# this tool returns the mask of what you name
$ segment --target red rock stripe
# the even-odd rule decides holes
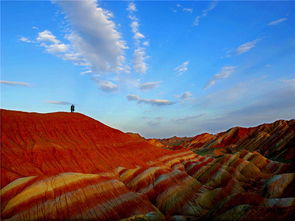
[[[118,172],[119,176],[121,176],[129,169],[125,168],[123,169],[122,169]]]
[[[214,175],[222,166],[224,162],[222,163],[219,162],[221,161],[214,163],[210,168],[198,177],[198,180],[203,183],[209,182],[207,181],[211,179],[210,178],[214,176]]]
[[[87,186],[70,192],[66,192],[52,199],[45,199],[32,207],[28,208],[24,211],[17,213],[17,217],[30,217],[30,214],[40,214],[40,210],[43,211],[39,220],[43,220],[54,219],[54,217],[58,217],[59,220],[67,219],[72,216],[79,214],[88,209],[98,204],[103,203],[109,200],[113,199],[122,194],[129,192],[127,188],[123,184],[119,186],[112,189],[108,189],[107,191],[102,191],[101,187],[106,184],[111,185],[114,180],[108,180],[100,183]],[[120,183],[119,181],[115,180],[115,182]],[[61,206],[62,202],[65,206]],[[59,203],[60,207],[59,208],[57,203]]]
[[[156,210],[151,203],[135,193],[129,192],[119,196],[115,198],[100,204],[98,204],[91,208],[87,210],[82,212],[82,214],[77,215],[71,218],[78,219],[85,216],[85,214],[93,214],[94,216],[92,220],[117,220],[121,219],[140,214],[145,214],[152,211]]]
[[[189,175],[185,174],[187,173],[180,172],[182,173],[178,173],[170,175],[166,178],[162,180],[154,185],[154,189],[157,194],[159,194],[166,190],[172,186],[177,184],[177,183]],[[172,174],[173,172],[174,172],[173,170]]]
[[[176,211],[183,207],[186,204],[195,204],[194,199],[197,198],[196,194],[197,194],[202,186],[203,185],[199,185],[199,184],[196,180],[196,182],[189,186],[187,191],[183,193],[181,198],[175,203],[173,207],[166,211],[167,214],[172,214]]]
[[[182,160],[183,162],[184,158],[186,158],[191,155],[192,155],[191,158],[194,158],[193,154],[192,156],[193,153],[192,152],[181,156],[176,156],[175,158],[171,158],[163,160],[161,161],[165,164],[169,164],[170,162],[171,161],[176,160],[181,161]]]
[[[168,155],[159,159],[159,161],[165,162],[170,160],[173,159],[183,157],[187,155],[189,155],[193,153],[192,151],[187,151],[179,153],[176,154]]]
[[[149,182],[140,182],[138,186],[137,192],[143,193],[148,196],[149,199],[153,199],[155,194],[154,193],[154,184],[155,182],[160,176],[171,173],[171,170],[166,170],[168,169],[164,168],[156,171],[155,172],[153,176],[153,180],[152,180]]]
[[[93,179],[79,180],[79,181],[64,185],[58,188],[53,189],[52,191],[48,191],[46,190],[39,195],[29,198],[25,201],[21,203],[16,205],[10,209],[1,214],[4,218],[12,216],[12,215],[20,212],[30,208],[31,207],[35,205],[51,199],[53,199],[57,197],[65,192],[69,192],[80,188],[84,188],[86,186],[96,184],[100,182],[105,181],[110,179],[110,177],[106,177],[98,176],[100,177],[96,177]],[[42,179],[41,181],[38,182],[42,182]]]
[[[1,202],[2,206],[8,200],[12,198],[17,194],[23,190],[27,187],[31,185],[39,180],[40,180],[45,177],[34,177],[26,182],[19,184],[21,185],[15,185],[17,186],[13,187],[7,191],[5,193],[1,194]],[[7,186],[13,183],[13,182],[7,185]],[[1,190],[2,191],[6,186]]]
[[[124,179],[124,183],[125,183],[127,184],[132,182],[137,177],[141,174],[145,172],[145,171],[149,169],[148,167],[142,167],[140,168],[133,173],[128,177]]]
[[[149,184],[154,182],[157,177],[168,172],[166,168],[158,168],[150,174],[148,175],[150,176],[145,176],[136,183],[132,188],[133,191],[138,191],[140,189],[144,188],[149,185]],[[142,172],[142,174],[146,172],[146,170]],[[140,173],[138,176],[141,175]]]
[[[174,170],[180,170],[185,171],[184,165],[182,163],[178,163],[176,164],[175,164],[172,166],[170,167]]]
[[[204,166],[205,166],[207,165],[215,159],[211,158],[203,162],[201,162],[192,167],[188,170],[186,171],[189,175],[193,176],[198,170]]]

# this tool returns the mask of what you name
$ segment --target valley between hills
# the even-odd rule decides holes
[[[82,114],[60,112],[44,114],[5,110],[1,109],[1,220],[132,220],[136,221],[147,220],[217,220],[248,221],[261,220],[293,220],[295,216],[295,170],[294,166],[295,150],[295,120],[280,120],[270,124],[265,124],[250,128],[235,127],[217,134],[204,133],[193,137],[175,137],[164,139],[146,139],[137,134],[121,132]]]

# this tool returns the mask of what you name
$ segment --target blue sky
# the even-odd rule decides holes
[[[137,132],[147,137],[192,136],[204,132],[216,133],[234,126],[252,126],[281,119],[295,118],[295,1],[255,1],[98,1],[94,0],[74,1],[1,1],[1,64],[1,108],[34,112],[45,112],[68,111],[71,103],[75,104],[77,111],[92,117],[106,124],[124,131]]]

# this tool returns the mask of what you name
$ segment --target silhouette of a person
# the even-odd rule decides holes
[[[72,103],[71,108],[71,112],[74,112],[75,111],[75,107]]]

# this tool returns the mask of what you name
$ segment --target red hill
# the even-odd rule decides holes
[[[61,112],[45,114],[35,113],[29,113],[17,111],[1,110],[1,171],[1,187],[17,178],[22,177],[36,175],[50,175],[67,172],[96,173],[100,171],[108,171],[119,166],[129,167],[133,167],[137,165],[145,165],[145,162],[164,155],[172,151],[162,149],[154,146],[145,141],[130,136],[120,131],[107,126],[91,118],[79,113],[69,113]]]

